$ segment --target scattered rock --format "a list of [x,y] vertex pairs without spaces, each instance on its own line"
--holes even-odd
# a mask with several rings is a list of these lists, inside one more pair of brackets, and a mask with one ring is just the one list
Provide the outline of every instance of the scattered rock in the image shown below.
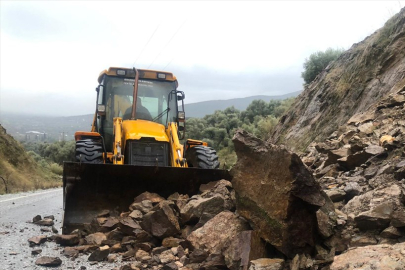
[[283,259],[277,259],[263,258],[259,258],[261,259],[252,260],[250,263],[250,265],[249,270],[280,270],[284,269],[284,267],[285,263]]
[[110,251],[108,246],[104,246],[97,248],[94,252],[93,251],[89,257],[88,256],[88,261],[96,261],[98,262],[106,260],[108,255]]
[[35,236],[28,239],[29,245],[32,246],[39,245],[47,241],[47,237],[46,235],[42,235],[40,236]]
[[62,263],[61,259],[58,257],[54,257],[44,256],[39,258],[38,258],[35,263],[37,265],[43,266],[52,267],[60,266]]
[[55,235],[54,238],[55,242],[60,245],[63,246],[71,246],[78,245],[80,239],[78,235],[74,234],[72,235]]
[[31,255],[40,255],[38,254],[42,253],[42,249],[34,249],[32,250],[31,251]]

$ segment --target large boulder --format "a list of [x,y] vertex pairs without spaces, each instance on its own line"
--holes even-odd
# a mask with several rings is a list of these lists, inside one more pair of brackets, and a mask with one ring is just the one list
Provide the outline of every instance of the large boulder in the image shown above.
[[236,206],[238,213],[249,221],[255,231],[258,231],[261,237],[280,251],[291,258],[298,253],[305,253],[309,254],[313,251],[316,244],[316,239],[320,237],[317,227],[317,210],[325,204],[325,199],[322,194],[321,188],[301,160],[298,155],[289,151],[284,146],[277,146],[270,143],[264,142],[242,130],[238,130],[233,139],[238,160],[231,172],[233,176],[233,184],[236,194]]
[[249,229],[249,226],[246,222],[239,218],[233,213],[229,211],[223,211],[211,219],[200,228],[192,232],[186,239],[191,242],[192,246],[197,249],[201,249],[209,253],[220,254],[227,248],[228,248],[232,240],[241,232]]

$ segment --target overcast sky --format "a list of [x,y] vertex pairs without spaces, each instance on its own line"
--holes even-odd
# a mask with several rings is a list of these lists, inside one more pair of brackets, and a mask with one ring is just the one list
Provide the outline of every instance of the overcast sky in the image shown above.
[[257,2],[249,1],[179,1],[147,1],[2,1],[0,7],[0,111],[65,116],[94,113],[95,107],[95,89],[99,72],[111,66],[146,68],[170,71],[176,75],[179,82],[179,90],[186,91],[186,103],[217,99],[226,99],[256,95],[279,95],[301,90],[303,82],[300,76],[303,62],[311,53],[331,47],[348,49],[355,43],[359,42],[379,28],[405,5],[405,1],[261,1]]

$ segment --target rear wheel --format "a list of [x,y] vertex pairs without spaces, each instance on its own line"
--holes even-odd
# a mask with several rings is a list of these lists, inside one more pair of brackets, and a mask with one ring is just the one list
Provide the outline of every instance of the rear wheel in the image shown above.
[[90,139],[83,139],[85,140],[80,140],[76,141],[76,162],[91,163],[103,163],[103,149],[102,144],[101,142]]
[[201,146],[190,147],[186,152],[186,159],[189,167],[192,167],[206,169],[218,169],[220,165],[216,152],[213,148],[205,146]]

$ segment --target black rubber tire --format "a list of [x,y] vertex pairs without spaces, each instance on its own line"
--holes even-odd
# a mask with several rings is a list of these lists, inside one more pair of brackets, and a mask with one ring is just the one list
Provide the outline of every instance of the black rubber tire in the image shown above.
[[185,157],[186,157],[187,163],[189,167],[192,167],[206,169],[218,169],[220,165],[220,162],[218,161],[218,157],[215,150],[213,148],[200,145],[201,146],[190,147],[192,148],[187,149]]
[[102,144],[101,142],[90,139],[83,139],[85,140],[80,140],[76,141],[76,150],[75,154],[77,163],[78,162],[87,163],[94,163],[98,164],[103,163],[103,149]]

